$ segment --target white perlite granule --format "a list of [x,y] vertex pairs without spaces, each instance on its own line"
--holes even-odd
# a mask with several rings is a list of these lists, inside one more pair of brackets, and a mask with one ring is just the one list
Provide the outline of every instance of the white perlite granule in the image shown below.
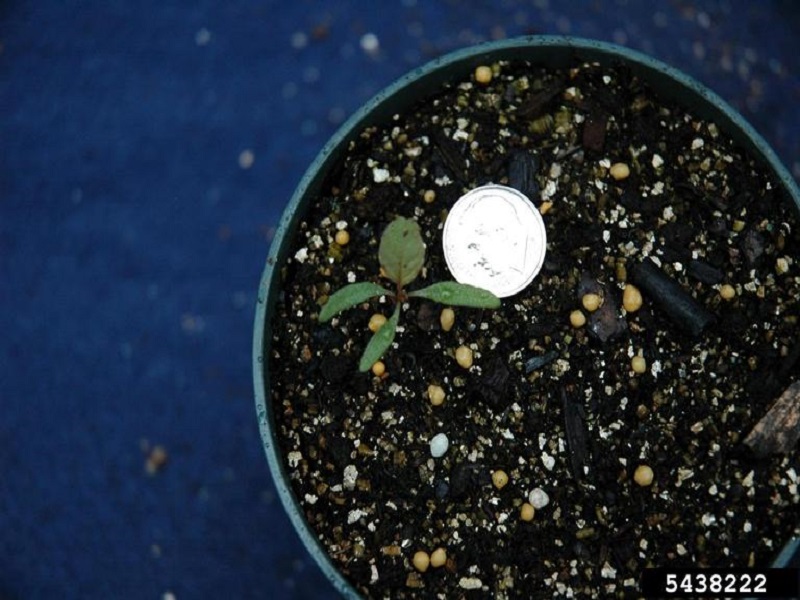
[[483,585],[481,579],[474,577],[462,577],[459,581],[459,586],[464,589],[480,589]]
[[343,477],[343,485],[345,489],[350,490],[354,489],[358,475],[358,469],[353,465],[349,465],[345,467]]

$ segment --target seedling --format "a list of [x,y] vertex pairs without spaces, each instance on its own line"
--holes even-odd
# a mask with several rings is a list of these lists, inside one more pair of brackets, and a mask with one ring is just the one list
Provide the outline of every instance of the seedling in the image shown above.
[[388,296],[395,300],[394,314],[373,335],[360,360],[359,370],[364,372],[370,369],[374,363],[380,359],[393,342],[395,336],[402,304],[411,297],[422,298],[448,305],[494,309],[500,307],[500,299],[489,291],[473,286],[452,281],[435,283],[418,290],[406,292],[405,287],[417,278],[424,264],[425,248],[418,223],[414,220],[398,217],[388,225],[381,236],[378,255],[382,275],[396,284],[393,292],[377,284],[368,282],[350,284],[332,294],[320,312],[319,321],[326,322],[339,313],[375,297]]

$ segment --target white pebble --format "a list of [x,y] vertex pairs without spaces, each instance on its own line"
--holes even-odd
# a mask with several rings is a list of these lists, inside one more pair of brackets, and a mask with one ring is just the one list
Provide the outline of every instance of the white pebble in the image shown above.
[[438,458],[443,456],[447,452],[449,445],[449,441],[447,437],[444,433],[439,433],[430,440],[430,451],[433,458]]
[[528,498],[531,505],[536,509],[540,509],[544,507],[549,504],[549,497],[545,491],[540,488],[536,488],[531,491]]

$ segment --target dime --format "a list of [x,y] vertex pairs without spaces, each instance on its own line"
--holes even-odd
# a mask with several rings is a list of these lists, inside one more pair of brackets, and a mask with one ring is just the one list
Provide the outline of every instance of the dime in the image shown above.
[[494,184],[490,184],[473,189],[458,200],[449,212],[443,231],[443,247],[447,265],[453,276],[458,282],[468,284],[491,291],[498,297],[507,297],[518,293],[530,284],[539,272],[543,264],[546,248],[546,235],[544,223],[540,213],[527,197],[516,189]]

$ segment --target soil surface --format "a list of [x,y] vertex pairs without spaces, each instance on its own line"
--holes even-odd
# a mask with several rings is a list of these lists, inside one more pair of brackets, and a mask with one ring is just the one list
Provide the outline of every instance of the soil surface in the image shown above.
[[[641,570],[650,566],[765,566],[800,528],[798,484],[800,454],[796,446],[787,453],[759,458],[743,440],[800,372],[800,229],[794,210],[760,167],[715,127],[658,98],[626,68],[585,65],[554,73],[526,63],[495,63],[490,83],[479,83],[470,75],[384,125],[364,131],[326,182],[301,225],[283,272],[283,290],[274,313],[269,367],[278,429],[293,488],[314,530],[349,580],[368,598],[420,598],[636,597]],[[544,215],[549,246],[544,268],[530,286],[493,311],[459,308],[451,331],[439,327],[441,306],[412,298],[404,307],[395,343],[383,358],[387,370],[382,377],[357,372],[357,362],[371,335],[367,325],[373,313],[392,314],[391,298],[372,301],[319,325],[316,316],[329,295],[351,281],[381,282],[377,254],[379,235],[396,215],[417,219],[428,247],[423,275],[409,289],[451,279],[442,254],[442,228],[448,209],[464,192],[489,182],[513,186],[525,193]],[[419,572],[412,562],[415,553],[446,549],[446,564]],[[633,313],[622,308],[623,288],[633,280],[642,292],[643,305]],[[549,498],[529,522],[521,518],[522,506],[537,487]],[[468,371],[455,363],[454,350],[463,344],[474,349],[474,364]],[[442,458],[432,458],[428,442],[441,432],[449,438],[449,448]],[[430,383],[445,389],[445,403],[433,407],[426,394]],[[581,307],[587,292],[599,293],[604,303],[595,313]],[[652,469],[652,483],[641,486],[633,476],[640,464]],[[342,247],[333,241],[337,230],[347,229],[350,241]],[[498,490],[491,475],[502,469],[509,482]],[[569,319],[579,309],[587,322],[576,329]],[[633,372],[632,361],[642,356],[645,372]]]

